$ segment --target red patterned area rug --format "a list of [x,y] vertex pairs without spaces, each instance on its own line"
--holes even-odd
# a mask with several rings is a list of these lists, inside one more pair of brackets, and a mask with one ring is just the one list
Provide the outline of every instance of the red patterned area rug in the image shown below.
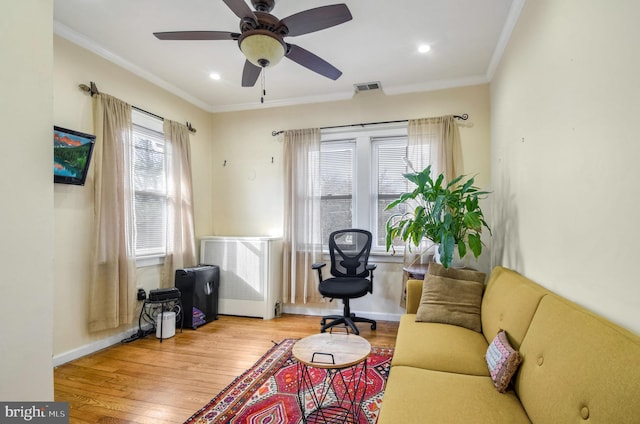
[[[226,388],[185,422],[185,424],[295,424],[303,422],[297,399],[297,374],[296,361],[292,358],[291,350],[297,339],[286,339],[273,347],[248,370],[238,377]],[[371,353],[367,360],[367,386],[359,417],[359,424],[372,424],[376,423],[394,349],[373,347]],[[318,375],[318,380],[322,380],[322,375]],[[319,374],[325,372],[318,369]]]

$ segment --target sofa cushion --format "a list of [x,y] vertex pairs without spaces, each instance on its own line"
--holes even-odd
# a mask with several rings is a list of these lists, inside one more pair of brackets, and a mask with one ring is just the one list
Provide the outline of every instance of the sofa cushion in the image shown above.
[[486,376],[490,375],[484,356],[488,345],[483,335],[474,331],[462,327],[436,323],[425,323],[415,322],[415,314],[406,314],[401,317],[391,366],[410,366],[440,371]]
[[587,422],[591,424],[628,424],[640,422],[640,337],[631,333],[592,313],[556,295],[551,294],[543,297],[520,349],[523,361],[516,379],[515,389],[532,421],[538,423],[566,423]]
[[506,331],[500,330],[489,346],[485,357],[488,365],[489,372],[495,386],[499,392],[504,393],[509,385],[521,362],[521,357],[518,351],[513,349],[507,339]]
[[514,271],[501,267],[495,267],[491,274],[483,296],[481,311],[482,329],[489,344],[500,329],[504,329],[508,334],[509,342],[514,349],[519,350],[520,345],[528,329],[541,298],[549,291]]
[[488,377],[449,373],[399,366],[394,366],[390,371],[377,424],[450,424],[473,423],[508,424],[530,424],[528,417],[513,391],[502,394],[497,391]]
[[462,280],[432,275],[426,275],[424,282],[421,300],[416,316],[416,321],[423,322],[434,322],[461,326],[478,332],[482,331],[481,324],[480,309],[484,284],[474,281]]

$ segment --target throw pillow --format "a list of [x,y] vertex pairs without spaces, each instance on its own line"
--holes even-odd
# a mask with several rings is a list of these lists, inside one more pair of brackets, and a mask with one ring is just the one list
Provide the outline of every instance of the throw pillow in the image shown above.
[[512,348],[508,340],[505,330],[500,330],[489,346],[485,357],[491,377],[495,386],[500,393],[504,393],[522,361],[522,358],[518,351]]
[[476,281],[480,283],[485,283],[486,274],[482,272],[477,271],[468,269],[454,268],[446,268],[441,264],[440,264],[434,262],[429,264],[428,269],[428,274],[451,278],[455,279],[462,280]]
[[424,283],[421,301],[416,314],[416,322],[431,322],[455,325],[461,326],[481,333],[481,324],[480,309],[484,284],[476,281],[470,281],[432,275],[426,275]]

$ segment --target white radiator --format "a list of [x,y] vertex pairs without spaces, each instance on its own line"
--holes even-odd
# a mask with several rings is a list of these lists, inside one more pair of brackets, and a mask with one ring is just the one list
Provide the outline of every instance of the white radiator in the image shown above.
[[201,238],[200,249],[200,264],[217,265],[220,270],[220,280],[218,310],[220,314],[259,317],[266,319],[271,319],[280,314],[282,299],[281,290],[282,280],[281,276],[282,260],[282,240],[278,238],[266,237],[230,237],[209,236]]

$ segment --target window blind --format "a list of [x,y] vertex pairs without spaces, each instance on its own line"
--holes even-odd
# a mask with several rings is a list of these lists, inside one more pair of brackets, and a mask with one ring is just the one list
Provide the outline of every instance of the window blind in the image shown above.
[[385,245],[386,231],[386,222],[393,214],[405,212],[397,207],[391,210],[386,210],[387,206],[393,201],[399,198],[402,193],[408,190],[408,182],[402,175],[408,171],[405,159],[407,155],[407,145],[406,138],[372,138],[372,150],[373,176],[375,183],[372,189],[372,195],[376,204],[373,219],[375,227],[377,245],[381,246]]
[[353,227],[353,201],[355,146],[354,141],[326,142],[321,145],[320,166],[321,202],[322,241],[326,242],[330,233],[338,229],[349,228]]
[[163,256],[166,252],[167,194],[165,148],[164,137],[162,133],[152,129],[134,123],[133,129],[134,149],[134,160],[130,162],[133,169],[134,192],[135,224],[136,256]]

